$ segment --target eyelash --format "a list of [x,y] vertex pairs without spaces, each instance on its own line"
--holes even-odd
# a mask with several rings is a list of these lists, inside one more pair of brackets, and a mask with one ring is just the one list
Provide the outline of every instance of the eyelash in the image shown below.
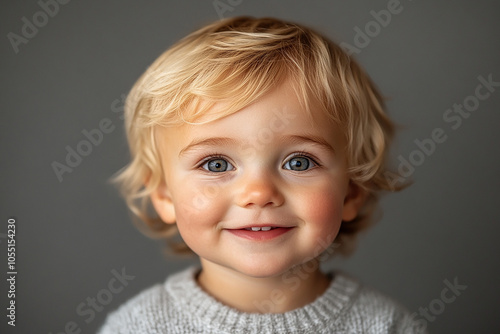
[[300,152],[293,153],[286,159],[285,163],[292,159],[292,158],[301,157],[307,158],[311,160],[314,164],[315,165],[313,168],[319,167],[322,165],[318,163],[316,158],[312,155],[308,153],[303,151],[298,151]]
[[196,168],[206,171],[203,167],[205,164],[211,160],[221,159],[229,161],[229,159],[223,155],[219,153],[211,153],[204,158],[197,164]]
[[[307,152],[301,151],[298,152],[292,153],[292,154],[288,156],[284,164],[283,162],[282,167],[290,160],[293,158],[298,157],[303,157],[311,160],[315,166],[313,168],[321,167],[321,164],[318,163],[316,158]],[[201,170],[206,171],[203,167],[205,164],[211,160],[221,159],[226,160],[230,162],[228,158],[225,156],[219,153],[214,152],[208,155],[204,158],[197,164],[196,168]]]

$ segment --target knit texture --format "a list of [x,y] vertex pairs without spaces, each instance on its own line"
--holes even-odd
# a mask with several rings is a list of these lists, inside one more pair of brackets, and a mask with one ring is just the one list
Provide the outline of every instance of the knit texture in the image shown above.
[[313,302],[301,308],[279,314],[244,313],[220,303],[201,289],[196,282],[195,277],[199,269],[191,267],[169,277],[164,284],[158,284],[142,292],[107,316],[106,321],[98,333],[103,334],[152,334],[169,333],[198,334],[207,333],[228,334],[313,333],[401,333],[405,334],[422,333],[407,311],[392,300],[373,290],[363,286],[354,279],[336,272],[328,289]]

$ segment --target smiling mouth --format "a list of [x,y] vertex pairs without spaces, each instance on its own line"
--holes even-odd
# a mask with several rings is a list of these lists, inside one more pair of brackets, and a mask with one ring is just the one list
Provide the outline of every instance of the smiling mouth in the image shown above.
[[237,229],[227,229],[227,231],[236,236],[242,238],[249,240],[257,241],[261,241],[270,240],[276,238],[285,234],[294,228],[294,226],[253,226],[251,227],[244,227]]
[[266,227],[255,227],[243,228],[244,230],[255,231],[267,231],[278,228],[280,227],[264,226]]

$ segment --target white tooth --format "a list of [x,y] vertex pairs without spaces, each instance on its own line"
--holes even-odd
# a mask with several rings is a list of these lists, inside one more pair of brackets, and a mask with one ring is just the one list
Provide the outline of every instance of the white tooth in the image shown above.
[[267,231],[271,230],[271,227],[262,227],[261,230],[263,231]]
[[252,227],[252,229],[251,227],[252,231],[259,231],[262,229],[259,227]]

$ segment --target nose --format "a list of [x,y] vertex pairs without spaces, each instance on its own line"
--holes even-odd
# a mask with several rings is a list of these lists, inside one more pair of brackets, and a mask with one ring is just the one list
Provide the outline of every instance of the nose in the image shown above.
[[254,206],[259,207],[264,207],[268,206],[273,207],[277,207],[282,205],[284,201],[284,197],[278,186],[278,182],[275,176],[268,173],[259,172],[261,173],[255,173],[243,176],[238,185],[238,190],[235,199],[236,203],[241,207],[246,208],[250,208]]

